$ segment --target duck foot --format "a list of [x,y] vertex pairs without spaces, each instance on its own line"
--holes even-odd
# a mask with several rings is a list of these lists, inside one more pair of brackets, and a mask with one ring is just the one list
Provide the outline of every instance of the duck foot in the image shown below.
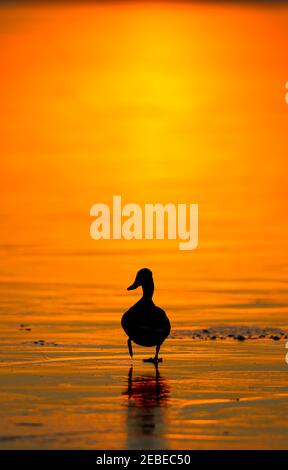
[[163,362],[163,359],[161,358],[154,358],[156,357],[153,358],[143,359],[143,362],[147,362],[157,364],[160,362]]

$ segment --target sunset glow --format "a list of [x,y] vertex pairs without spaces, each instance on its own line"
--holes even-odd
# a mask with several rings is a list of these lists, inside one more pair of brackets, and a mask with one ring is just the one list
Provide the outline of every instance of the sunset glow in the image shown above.
[[[267,4],[168,2],[30,3],[0,3],[0,98],[1,102],[0,127],[1,155],[0,242],[1,340],[6,348],[0,359],[6,389],[0,397],[3,410],[13,399],[18,410],[25,409],[26,393],[36,404],[30,418],[37,423],[45,416],[45,433],[84,431],[78,443],[83,449],[102,446],[93,433],[101,422],[104,444],[111,445],[110,426],[115,425],[115,448],[136,448],[139,443],[132,432],[143,423],[143,409],[160,428],[159,434],[142,437],[146,446],[213,448],[268,447],[287,446],[287,431],[281,438],[273,432],[284,426],[285,388],[285,350],[283,340],[272,345],[271,355],[262,343],[237,350],[238,342],[226,341],[221,357],[215,341],[198,343],[193,350],[185,335],[189,329],[223,325],[255,325],[263,327],[287,328],[287,302],[288,236],[287,203],[288,107],[285,98],[288,75],[288,6]],[[144,210],[145,204],[197,204],[199,208],[199,239],[197,249],[181,251],[174,239],[92,239],[90,208],[95,204],[111,205],[113,195],[121,195],[123,204],[134,203]],[[140,291],[126,291],[141,267],[149,267],[154,273],[156,301],[168,313],[175,336],[164,345],[175,370],[165,365],[160,383],[165,398],[158,409],[154,402],[155,382],[150,373],[129,372],[125,335],[120,328],[121,314],[140,297]],[[272,430],[261,430],[270,383],[262,363],[264,359],[279,382],[274,383],[275,412]],[[246,416],[251,399],[259,422],[251,434],[236,402],[241,388]],[[21,434],[17,427],[26,419],[21,414],[3,417],[9,436]],[[51,446],[73,447],[61,434]],[[47,384],[43,385],[36,372],[40,358]],[[151,391],[151,403],[141,399],[147,388]],[[254,377],[247,373],[256,365],[261,365]],[[226,402],[227,422],[219,411]],[[137,393],[129,396],[130,379]],[[51,445],[41,440],[41,426],[38,447]],[[19,366],[21,372],[16,377],[11,369]],[[101,358],[94,370],[94,357]],[[23,433],[32,434],[24,423]],[[246,370],[241,361],[250,361]],[[183,366],[183,356],[191,368]],[[21,374],[27,374],[27,386]],[[182,422],[187,418],[185,434]]]

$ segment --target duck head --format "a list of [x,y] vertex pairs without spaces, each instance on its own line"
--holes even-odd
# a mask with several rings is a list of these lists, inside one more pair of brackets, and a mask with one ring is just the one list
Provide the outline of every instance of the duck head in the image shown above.
[[138,271],[134,283],[127,288],[127,290],[133,290],[141,286],[143,290],[143,296],[146,297],[152,297],[154,290],[154,285],[152,273],[148,268],[143,268]]

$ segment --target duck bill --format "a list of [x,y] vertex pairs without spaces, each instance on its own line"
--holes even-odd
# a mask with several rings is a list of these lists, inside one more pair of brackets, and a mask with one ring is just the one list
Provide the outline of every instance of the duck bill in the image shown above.
[[141,285],[135,280],[133,284],[128,287],[127,290],[133,290],[139,287]]

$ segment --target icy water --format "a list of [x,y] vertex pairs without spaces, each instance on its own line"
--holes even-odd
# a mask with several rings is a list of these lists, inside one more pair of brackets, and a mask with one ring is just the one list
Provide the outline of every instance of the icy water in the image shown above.
[[[247,323],[235,320],[229,328],[215,326],[211,333],[216,339],[204,339],[209,323],[183,311],[170,316],[173,327],[171,336],[162,348],[163,363],[159,364],[158,370],[151,364],[143,364],[142,359],[152,354],[152,350],[136,347],[133,361],[129,359],[125,337],[118,323],[122,314],[119,300],[114,312],[108,307],[112,299],[112,290],[96,285],[53,285],[10,283],[1,283],[1,352],[0,375],[1,384],[0,403],[1,416],[0,445],[2,449],[104,448],[109,449],[185,449],[287,448],[288,428],[286,417],[288,412],[287,366],[285,359],[287,339],[280,335],[285,323],[279,324],[278,330],[270,332],[267,326],[273,322],[263,322],[269,337],[260,339],[236,340],[228,334],[254,334],[257,339],[265,329],[253,329],[259,312]],[[97,299],[107,304],[106,310],[97,310]],[[127,306],[134,300],[124,291]],[[187,325],[192,323],[200,328],[191,332]],[[215,313],[213,325],[220,324]],[[279,340],[271,339],[270,334],[280,336]],[[203,338],[190,339],[202,334]],[[114,294],[117,300],[117,289]]]

